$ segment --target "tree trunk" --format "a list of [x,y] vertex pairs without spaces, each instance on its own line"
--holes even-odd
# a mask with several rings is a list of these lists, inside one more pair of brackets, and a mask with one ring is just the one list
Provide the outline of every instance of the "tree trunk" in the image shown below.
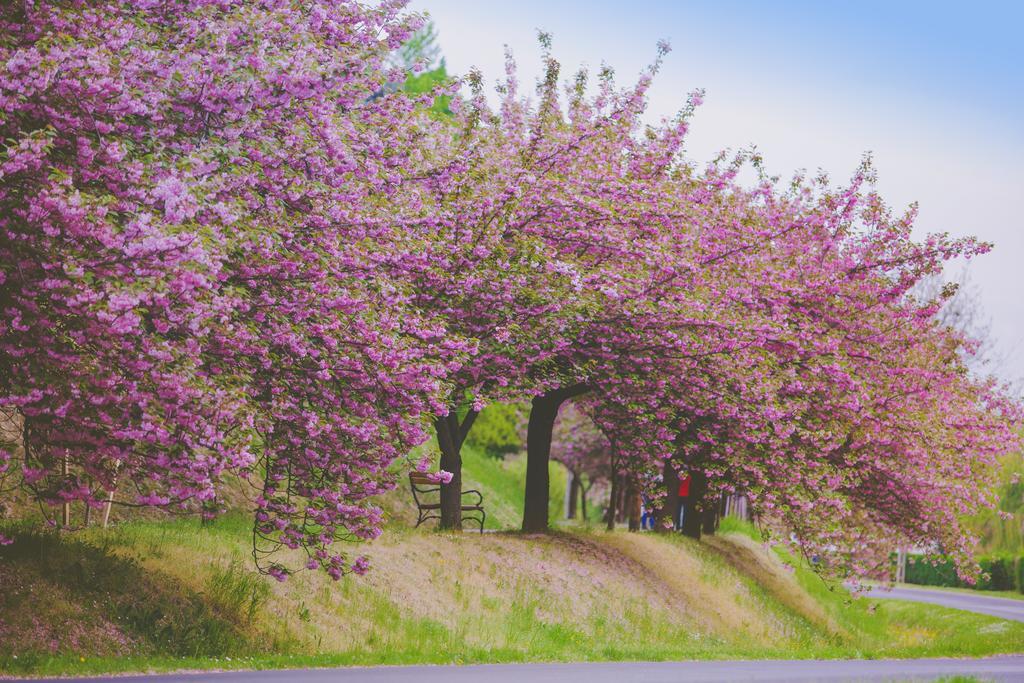
[[570,474],[569,490],[568,495],[567,519],[575,519],[577,515],[578,502],[579,498],[580,485],[579,476],[576,471],[571,471]]
[[447,416],[438,419],[435,423],[435,428],[441,455],[439,466],[441,470],[452,473],[451,481],[440,486],[440,529],[461,530],[461,456],[458,441],[457,429],[453,430],[452,425],[457,423],[457,416],[454,411]]
[[702,514],[703,526],[703,533],[706,535],[713,535],[716,533],[719,521],[725,514],[726,498],[724,495],[720,494],[714,498],[706,497]]
[[619,477],[613,473],[611,483],[608,507],[606,517],[606,527],[609,531],[614,530],[615,526],[617,511],[616,505],[619,494]]
[[452,479],[447,483],[440,486],[440,498],[441,510],[440,529],[462,530],[461,506],[462,502],[461,465],[461,447],[478,414],[477,410],[470,410],[460,423],[456,409],[453,405],[447,416],[436,419],[435,426],[441,456],[439,465],[440,469],[452,474]]
[[678,475],[671,461],[666,458],[663,469],[663,480],[666,492],[663,502],[655,512],[655,532],[666,532],[664,521],[667,516],[671,519],[671,529],[677,529],[680,500],[678,494],[679,482]]
[[617,523],[627,523],[628,506],[627,491],[627,482],[624,476],[621,480],[620,478],[617,503],[617,512],[616,519]]
[[566,400],[586,392],[588,388],[584,385],[571,386],[554,390],[533,398],[528,424],[527,445],[527,467],[522,530],[526,532],[541,533],[548,531],[548,512],[550,497],[549,465],[553,426],[560,407]]
[[682,533],[687,536],[699,540],[701,536],[703,522],[701,512],[707,488],[706,474],[701,470],[690,470],[691,481],[689,495],[686,499]]
[[584,487],[581,481],[579,488],[580,495],[579,493],[581,517],[584,522],[588,522],[587,501],[587,494],[590,486]]
[[626,501],[628,527],[628,531],[635,532],[640,531],[641,503],[640,492],[634,475],[629,475],[627,482],[625,497]]
[[546,395],[533,398],[528,424],[527,451],[527,465],[522,530],[528,532],[545,532],[548,528],[549,486],[549,461],[553,427],[560,404]]
[[702,533],[706,535],[714,535],[717,527],[718,515],[717,505],[712,504],[712,502],[706,500],[704,504],[704,508],[701,513],[703,525]]

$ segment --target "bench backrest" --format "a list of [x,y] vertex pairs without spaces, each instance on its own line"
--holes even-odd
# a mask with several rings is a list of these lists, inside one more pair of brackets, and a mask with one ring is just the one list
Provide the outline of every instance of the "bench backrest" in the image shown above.
[[431,475],[423,472],[409,472],[410,483],[414,486],[419,487],[438,487],[439,485],[437,482],[432,480]]
[[440,484],[431,480],[430,474],[414,471],[409,473],[410,486],[417,506],[423,504],[418,495],[440,492]]

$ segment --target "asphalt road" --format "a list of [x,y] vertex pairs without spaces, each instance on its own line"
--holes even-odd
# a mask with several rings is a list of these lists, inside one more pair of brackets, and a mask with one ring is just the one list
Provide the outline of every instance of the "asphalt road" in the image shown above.
[[[237,683],[252,681],[256,683],[609,683],[751,682],[804,683],[816,682],[921,681],[956,675],[973,676],[985,681],[1024,681],[1024,655],[973,659],[783,661],[621,663],[596,663],[389,667],[207,673],[184,673],[156,676],[137,676],[88,679],[92,682],[121,683],[137,682],[154,683]],[[67,683],[68,679],[54,679]]]
[[865,594],[873,598],[888,598],[928,603],[985,614],[1010,620],[1024,621],[1024,600],[1019,600],[921,588],[909,588],[901,586],[890,590],[879,587],[870,588]]

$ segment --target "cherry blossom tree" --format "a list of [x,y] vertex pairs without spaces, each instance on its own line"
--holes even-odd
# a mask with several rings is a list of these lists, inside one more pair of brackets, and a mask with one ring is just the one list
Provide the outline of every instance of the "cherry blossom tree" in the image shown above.
[[[961,567],[968,570],[970,539],[962,533],[956,516],[983,504],[992,458],[1017,443],[1018,409],[994,383],[971,380],[955,350],[966,342],[935,319],[941,302],[916,300],[911,294],[916,281],[937,271],[944,259],[985,252],[987,245],[935,235],[918,244],[909,238],[914,212],[894,218],[870,189],[871,167],[865,166],[848,187],[832,190],[823,179],[795,184],[787,195],[764,185],[751,225],[769,229],[767,241],[713,251],[705,263],[721,266],[717,253],[743,254],[742,270],[716,269],[716,315],[729,328],[730,351],[705,364],[690,348],[660,355],[660,369],[618,379],[605,392],[615,396],[615,410],[633,405],[636,417],[611,422],[627,433],[636,425],[654,423],[675,436],[676,454],[668,455],[667,440],[645,446],[644,438],[632,437],[637,452],[673,460],[693,475],[702,513],[716,506],[718,494],[739,488],[753,494],[758,511],[782,519],[806,547],[867,551],[871,537],[880,547],[894,538],[920,544],[937,544],[958,555]],[[698,516],[686,530],[699,537]],[[853,559],[847,568],[861,572],[867,568]]]
[[[593,391],[596,417],[625,456],[659,470],[666,459],[693,474],[700,513],[708,512],[721,493],[740,488],[754,492],[767,513],[782,499],[792,529],[799,515],[802,540],[854,527],[839,517],[807,512],[822,506],[874,519],[876,537],[905,535],[955,548],[964,561],[967,547],[952,508],[961,512],[984,503],[987,473],[995,454],[1014,447],[1019,411],[993,383],[971,380],[951,349],[971,343],[945,329],[936,318],[940,302],[915,300],[913,287],[951,258],[983,254],[989,246],[936,234],[917,242],[910,237],[915,211],[895,217],[872,188],[873,171],[867,162],[847,186],[834,188],[826,178],[796,179],[787,189],[766,178],[750,189],[736,182],[740,168],[759,159],[742,155],[699,171],[678,156],[686,125],[685,116],[638,136],[647,74],[636,88],[617,93],[607,86],[594,101],[570,93],[565,120],[555,114],[546,141],[577,124],[588,132],[572,139],[573,156],[563,163],[563,182],[580,214],[580,223],[539,219],[524,228],[544,240],[547,257],[577,274],[590,303],[577,338],[555,350],[554,366],[574,369],[532,402],[525,530],[546,528],[546,468],[552,425],[562,402],[582,391]],[[846,441],[860,437],[869,413],[874,448],[852,441],[872,454],[875,479],[864,478],[864,460],[848,457]],[[900,479],[899,472],[913,473],[917,481],[890,489],[880,482]],[[959,429],[939,429],[936,424],[961,411]],[[550,203],[564,199],[555,189],[545,194]],[[940,503],[954,488],[956,504]],[[942,404],[956,394],[957,411]],[[573,182],[573,168],[588,169]],[[836,545],[831,537],[818,547]]]
[[674,118],[646,124],[646,93],[668,46],[631,87],[619,88],[606,67],[593,88],[582,71],[563,90],[548,36],[541,35],[545,72],[533,97],[521,94],[512,60],[493,107],[478,75],[416,95],[392,86],[408,78],[388,58],[422,24],[401,3],[198,0],[111,2],[22,2],[0,6],[0,112],[0,410],[21,433],[0,443],[0,486],[18,486],[45,503],[152,505],[216,512],[218,486],[230,474],[254,484],[254,555],[260,568],[282,580],[296,567],[282,546],[299,552],[305,566],[339,576],[367,565],[334,549],[335,541],[373,539],[382,519],[372,497],[395,485],[391,464],[435,433],[441,453],[442,527],[460,528],[461,446],[484,404],[530,400],[524,531],[547,530],[548,462],[560,408],[575,398],[610,444],[612,481],[625,474],[632,487],[685,470],[694,477],[694,510],[686,532],[698,537],[719,494],[743,489],[761,516],[793,530],[805,550],[842,549],[842,570],[864,572],[872,550],[891,542],[942,545],[968,574],[970,542],[957,519],[985,503],[995,458],[1016,445],[1021,410],[995,382],[971,375],[963,358],[974,342],[941,320],[942,296],[921,296],[919,285],[950,259],[982,254],[988,245],[936,235],[912,239],[914,212],[895,216],[874,190],[870,163],[839,187],[822,178],[740,183],[742,168],[761,168],[756,154],[727,155],[700,169],[682,154],[690,113],[702,100],[695,91]]
[[[119,503],[131,505],[210,505],[220,478],[228,470],[259,483],[255,532],[260,567],[282,579],[289,569],[264,555],[282,544],[307,550],[308,564],[336,575],[366,567],[328,549],[338,538],[367,538],[379,532],[379,512],[368,499],[393,483],[385,467],[426,437],[420,422],[442,392],[437,362],[448,342],[432,342],[443,334],[407,306],[405,286],[375,272],[390,243],[387,214],[398,207],[391,198],[406,176],[423,170],[409,142],[418,136],[418,101],[400,95],[376,97],[387,80],[384,60],[416,26],[397,4],[266,2],[9,3],[0,11],[4,153],[0,159],[0,308],[0,403],[23,416],[22,483],[44,501],[81,500],[96,506],[117,488]],[[65,477],[46,476],[60,464]]]

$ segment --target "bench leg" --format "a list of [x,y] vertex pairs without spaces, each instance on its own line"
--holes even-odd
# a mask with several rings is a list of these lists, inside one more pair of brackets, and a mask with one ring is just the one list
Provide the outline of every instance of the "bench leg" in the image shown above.
[[414,528],[418,528],[421,524],[427,521],[434,519],[439,519],[441,518],[437,515],[432,514],[428,511],[418,511],[418,519]]
[[414,528],[418,528],[424,522],[436,519],[436,520],[440,520],[440,516],[435,514],[431,514],[431,511],[418,511],[418,518]]

